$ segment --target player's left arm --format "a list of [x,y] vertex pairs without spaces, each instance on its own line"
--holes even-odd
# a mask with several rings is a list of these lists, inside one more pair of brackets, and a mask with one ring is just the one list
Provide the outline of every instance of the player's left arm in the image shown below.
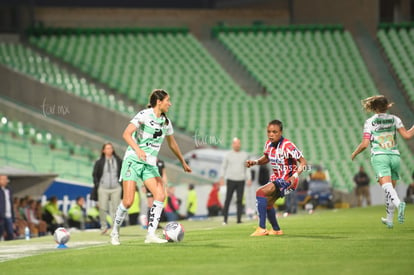
[[173,135],[167,135],[166,137],[168,145],[171,150],[175,155],[181,163],[183,168],[185,172],[192,172],[191,168],[189,166],[186,162],[175,139]]
[[414,125],[408,130],[407,131],[405,127],[401,127],[397,129],[400,134],[403,138],[408,140],[409,139],[413,137],[414,135]]
[[370,144],[370,139],[366,138],[363,138],[361,142],[352,154],[351,157],[352,160],[354,160],[357,155],[365,150]]
[[296,183],[299,176],[305,169],[306,171],[307,163],[306,159],[302,156],[301,155],[299,159],[296,160],[300,163],[299,164],[297,171],[288,179],[288,182],[290,182],[292,187],[295,189],[296,189],[295,183],[297,185]]

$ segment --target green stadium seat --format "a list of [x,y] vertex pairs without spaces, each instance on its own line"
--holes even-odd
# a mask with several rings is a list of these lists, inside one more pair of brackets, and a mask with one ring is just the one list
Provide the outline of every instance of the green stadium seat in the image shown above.
[[[360,109],[360,99],[375,93],[376,89],[350,33],[339,26],[289,26],[281,27],[260,25],[252,27],[241,27],[228,30],[223,26],[214,29],[217,38],[243,67],[266,89],[268,96],[250,97],[240,88],[203,47],[192,34],[174,29],[155,28],[151,30],[116,29],[63,31],[53,30],[45,34],[29,38],[32,44],[58,57],[65,57],[68,62],[111,88],[135,104],[146,105],[149,92],[154,88],[164,88],[171,93],[173,104],[171,115],[175,126],[185,129],[190,134],[200,130],[219,136],[225,141],[222,147],[228,147],[232,136],[238,136],[249,139],[248,149],[251,153],[261,154],[267,122],[278,117],[285,123],[286,131],[293,131],[292,139],[302,145],[302,150],[310,161],[327,162],[329,157],[335,156],[349,160],[350,149],[346,145],[359,140],[361,125],[365,118],[363,113],[354,112]],[[83,82],[75,76],[67,79],[68,74],[50,62],[40,59],[41,69],[35,64],[26,64],[27,55],[37,56],[29,51],[19,49],[23,66],[10,62],[15,50],[0,45],[0,53],[4,47],[7,54],[0,54],[0,61],[34,74],[40,79],[63,88],[72,93],[116,111],[123,112],[133,115],[137,110],[115,96],[109,97],[108,93],[87,82]],[[347,186],[346,177],[352,177],[354,171],[334,173],[338,186]],[[410,49],[408,39],[412,33],[402,37],[401,47]],[[348,135],[344,129],[336,129],[335,125],[346,125],[353,129]],[[412,69],[409,64],[401,63],[398,68],[402,71]],[[402,78],[408,90],[410,78],[408,74]],[[44,77],[54,70],[61,76],[54,75],[51,79]],[[389,42],[389,47],[394,47],[393,42]],[[399,55],[394,54],[394,59],[398,59]],[[351,168],[346,162],[345,167]]]
[[401,82],[408,97],[411,103],[414,104],[414,89],[412,88],[414,84],[414,74],[412,73],[414,68],[414,28],[411,24],[401,28],[402,25],[388,24],[386,26],[382,24],[380,28],[377,32],[377,36],[397,76]]
[[[62,137],[56,136],[49,132],[35,127],[22,121],[14,120],[0,114],[0,133],[2,137],[0,140],[0,158],[4,164],[11,165],[14,167],[44,173],[55,173],[64,178],[81,180],[85,182],[91,182],[90,170],[92,166],[91,161],[98,157],[98,153],[91,149],[87,146],[83,146],[69,142]],[[71,170],[74,166],[77,170]]]

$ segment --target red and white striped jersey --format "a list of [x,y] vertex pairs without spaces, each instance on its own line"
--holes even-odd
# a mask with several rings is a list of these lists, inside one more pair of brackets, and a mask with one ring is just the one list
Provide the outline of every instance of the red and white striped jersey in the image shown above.
[[270,177],[270,181],[273,181],[279,178],[286,180],[292,176],[298,169],[298,161],[302,156],[301,151],[289,140],[283,137],[277,142],[272,143],[269,139],[264,146],[264,153],[267,157],[271,165],[274,174]]

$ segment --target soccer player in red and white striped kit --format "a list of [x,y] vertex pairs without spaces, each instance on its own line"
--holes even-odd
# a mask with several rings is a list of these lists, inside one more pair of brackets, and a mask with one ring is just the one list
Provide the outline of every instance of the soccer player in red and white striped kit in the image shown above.
[[[256,160],[246,160],[246,166],[249,167],[256,165],[263,165],[270,162],[273,172],[268,183],[258,188],[256,192],[257,209],[259,217],[259,227],[250,236],[282,235],[283,233],[278,224],[274,207],[275,201],[292,191],[295,190],[298,184],[298,177],[306,167],[307,163],[300,150],[289,140],[283,137],[283,125],[281,121],[277,120],[272,120],[267,127],[267,133],[268,139],[264,147],[264,155]],[[266,216],[272,226],[271,230],[266,230]]]

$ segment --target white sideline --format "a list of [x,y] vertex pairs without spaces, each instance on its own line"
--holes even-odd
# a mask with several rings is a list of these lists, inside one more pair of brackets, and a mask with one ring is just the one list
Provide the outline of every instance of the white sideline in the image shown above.
[[[51,242],[50,244],[38,243],[21,243],[17,245],[0,245],[0,262],[3,262],[19,258],[31,256],[57,250],[57,244]],[[80,242],[68,242],[68,249],[73,248],[79,248],[87,246],[107,244],[107,242],[103,241],[84,241]]]

